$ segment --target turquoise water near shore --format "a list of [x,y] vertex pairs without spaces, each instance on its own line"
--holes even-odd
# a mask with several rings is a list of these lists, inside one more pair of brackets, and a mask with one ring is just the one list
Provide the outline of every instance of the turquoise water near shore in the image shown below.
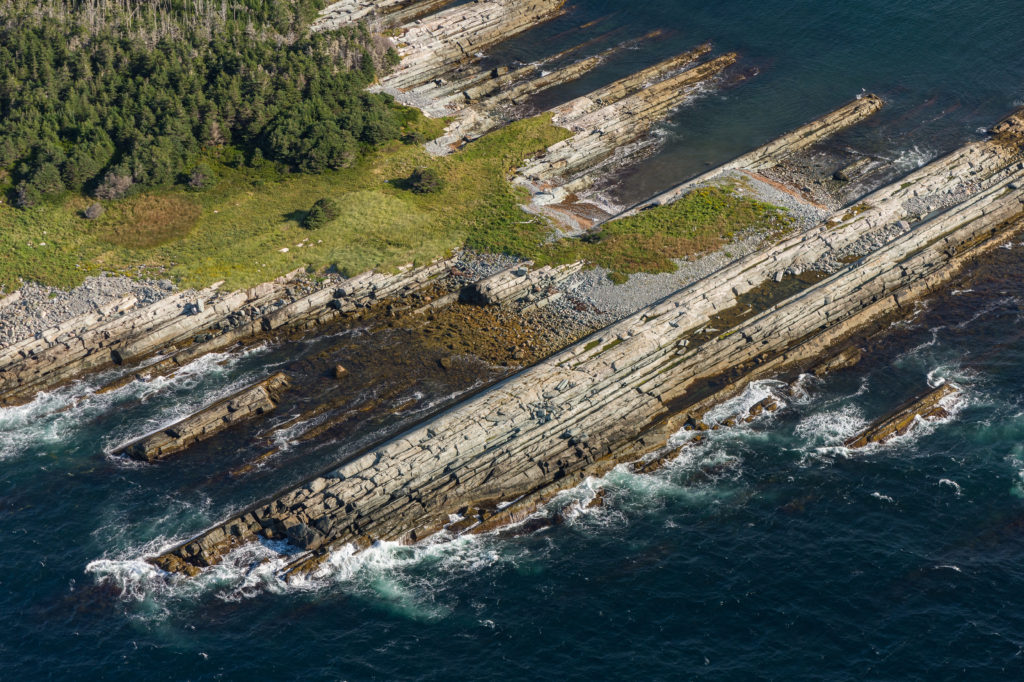
[[[783,398],[783,409],[746,427],[720,432],[655,475],[609,474],[604,507],[582,510],[597,481],[566,494],[554,507],[579,500],[580,511],[563,524],[521,536],[510,533],[412,548],[381,546],[355,557],[335,556],[327,576],[299,584],[280,583],[258,547],[193,581],[168,584],[140,559],[341,457],[389,426],[371,422],[343,441],[299,446],[250,476],[225,477],[225,462],[236,464],[247,444],[229,442],[155,467],[126,463],[103,454],[124,439],[150,430],[294,357],[295,347],[263,347],[242,355],[206,358],[160,386],[135,384],[99,397],[83,398],[85,386],[74,385],[19,408],[0,409],[0,567],[0,679],[644,679],[1019,679],[1024,670],[1024,288],[1024,244],[1013,244],[979,267],[949,295],[931,302],[868,351],[863,364],[821,381],[806,381],[806,397]],[[743,151],[844,102],[863,88],[887,98],[887,112],[850,134],[849,142],[913,165],[953,148],[1024,102],[1024,55],[1019,2],[729,2],[580,0],[563,16],[495,53],[529,60],[612,30],[619,41],[662,27],[666,34],[614,59],[602,70],[550,97],[578,94],[706,39],[741,54],[742,83],[707,95],[673,115],[660,152],[622,180],[621,196],[638,199]],[[966,389],[951,417],[882,447],[851,454],[840,446],[844,438],[915,393],[946,379]],[[752,402],[781,387],[761,381],[740,398]],[[440,385],[416,386],[421,401],[446,398]],[[369,340],[383,353],[415,354],[417,349]]]

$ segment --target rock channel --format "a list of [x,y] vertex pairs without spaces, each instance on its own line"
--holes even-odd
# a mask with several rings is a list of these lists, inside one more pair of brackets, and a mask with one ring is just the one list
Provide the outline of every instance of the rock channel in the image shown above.
[[705,45],[648,68],[554,109],[552,122],[573,132],[573,136],[549,147],[543,155],[530,161],[517,172],[517,182],[534,191],[534,203],[541,205],[560,202],[570,194],[587,188],[595,182],[590,173],[616,154],[635,154],[636,150],[628,147],[647,137],[652,127],[669,112],[693,96],[698,86],[718,76],[738,59],[736,53],[729,53],[697,65],[686,67],[711,49]]

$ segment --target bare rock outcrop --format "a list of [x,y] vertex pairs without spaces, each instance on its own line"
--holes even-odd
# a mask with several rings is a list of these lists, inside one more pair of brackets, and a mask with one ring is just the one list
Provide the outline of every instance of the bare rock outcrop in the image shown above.
[[918,396],[898,407],[893,412],[878,419],[860,433],[846,441],[845,446],[852,449],[862,448],[870,444],[883,444],[910,431],[919,421],[927,422],[949,417],[949,412],[945,403],[961,392],[956,385],[945,383]]
[[532,261],[527,261],[497,273],[467,286],[463,291],[460,298],[465,302],[487,305],[499,305],[511,302],[528,301],[532,302],[547,297],[551,289],[582,269],[584,263],[580,262],[558,266],[545,266],[531,271]]
[[[702,47],[656,65],[552,110],[554,124],[568,128],[575,135],[549,147],[543,155],[527,163],[516,172],[521,183],[548,193],[556,200],[561,200],[568,190],[553,193],[550,188],[567,182],[583,171],[591,171],[614,153],[646,136],[654,124],[693,95],[694,87],[717,76],[726,68],[735,63],[737,56],[733,53],[720,56],[710,61],[678,71],[681,65],[688,64],[706,52],[707,46]],[[573,191],[583,188],[578,182],[573,185]]]
[[[151,561],[166,570],[191,574],[217,562],[234,547],[257,538],[284,539],[297,548],[284,572],[288,575],[313,573],[332,550],[349,543],[361,548],[376,540],[417,541],[447,527],[453,532],[481,532],[523,519],[558,491],[665,447],[669,437],[690,420],[757,379],[814,365],[850,335],[911,307],[913,302],[937,288],[972,259],[1014,236],[1024,225],[1024,190],[1014,188],[1024,176],[1020,146],[997,136],[968,146],[877,192],[816,227],[740,259],[725,268],[436,417],[271,500],[263,502]],[[907,229],[831,276],[777,282],[775,274],[814,263],[826,253],[892,221],[909,218],[917,205],[969,180],[968,198],[908,223]],[[456,530],[452,514],[462,517]],[[908,204],[907,192],[918,192]]]
[[0,405],[24,403],[38,393],[90,372],[121,365],[134,365],[161,352],[165,355],[149,371],[163,371],[208,353],[270,333],[313,327],[389,298],[406,296],[448,271],[452,261],[443,259],[419,268],[407,264],[396,274],[368,272],[340,282],[330,278],[321,283],[299,285],[301,270],[249,289],[221,293],[219,283],[195,293],[180,292],[138,309],[131,300],[124,300],[96,312],[74,318],[37,336],[0,350]]
[[667,191],[628,209],[616,217],[625,217],[646,209],[670,203],[683,196],[695,187],[708,183],[730,170],[760,171],[776,165],[795,154],[817,143],[843,129],[857,124],[880,111],[884,104],[881,98],[871,93],[857,98],[847,104],[756,149],[710,171],[678,185]]
[[279,372],[218,401],[175,423],[119,447],[110,454],[117,455],[123,454],[136,459],[149,462],[161,460],[186,449],[195,443],[205,440],[232,426],[274,410],[280,401],[282,392],[289,387],[288,376]]
[[386,25],[394,26],[427,15],[452,3],[456,0],[340,0],[329,5],[321,11],[318,17],[311,26],[311,31],[326,31],[363,21],[383,21]]
[[398,50],[401,60],[396,70],[381,81],[384,87],[408,89],[445,76],[457,66],[476,59],[477,54],[491,46],[557,15],[561,10],[565,0],[484,0],[477,2],[453,7],[403,27],[398,43]]

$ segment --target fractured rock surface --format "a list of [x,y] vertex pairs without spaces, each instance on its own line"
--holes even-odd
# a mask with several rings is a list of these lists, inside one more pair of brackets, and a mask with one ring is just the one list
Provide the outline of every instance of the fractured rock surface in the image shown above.
[[635,206],[615,217],[625,217],[646,209],[670,203],[678,199],[697,186],[708,183],[727,171],[738,169],[753,171],[760,171],[776,165],[787,158],[817,143],[843,129],[854,125],[877,113],[885,103],[877,95],[869,94],[858,98],[838,109],[754,150]]
[[389,88],[406,89],[418,86],[445,75],[459,65],[474,60],[479,52],[533,26],[556,16],[561,10],[565,0],[484,0],[451,8],[404,26],[399,42],[398,52],[402,59],[396,70],[382,80],[382,85]]
[[368,272],[340,282],[331,280],[313,286],[299,287],[296,279],[302,270],[252,288],[223,294],[216,284],[195,294],[178,293],[140,309],[131,296],[95,312],[77,317],[39,335],[0,350],[0,406],[28,402],[35,394],[86,373],[121,365],[130,365],[161,352],[167,355],[149,369],[159,371],[179,366],[200,356],[273,331],[309,328],[390,297],[401,297],[421,288],[450,268],[447,259],[419,268],[405,267],[396,275]]
[[[549,147],[543,155],[529,162],[517,171],[521,183],[536,187],[565,184],[581,171],[592,170],[615,152],[645,137],[656,122],[693,95],[694,87],[716,76],[738,59],[733,52],[673,74],[683,64],[690,63],[708,50],[707,45],[697,49],[661,63],[552,110],[554,124],[568,128],[575,135]],[[572,186],[575,191],[590,183],[585,180]],[[557,197],[563,197],[567,190],[563,190]]]
[[960,389],[952,384],[946,383],[915,398],[902,405],[891,413],[880,418],[874,422],[862,432],[846,441],[845,445],[853,449],[862,448],[872,443],[883,444],[910,431],[919,420],[927,422],[948,417],[949,413],[944,403],[951,397],[960,394]]
[[[285,573],[313,573],[331,550],[349,543],[361,548],[376,540],[417,541],[448,526],[453,513],[470,520],[458,532],[480,532],[520,520],[558,491],[664,446],[669,436],[701,411],[742,389],[749,381],[773,375],[787,367],[813,364],[843,339],[933,291],[977,255],[1002,243],[1022,228],[1024,168],[1019,144],[999,135],[967,146],[872,194],[818,226],[748,256],[409,431],[276,498],[258,504],[196,538],[151,560],[166,570],[192,574],[219,561],[230,549],[259,538],[286,539],[298,549]],[[831,251],[902,219],[908,228],[830,277],[796,281],[785,273],[806,268]],[[968,199],[924,217],[911,215],[918,201],[935,201],[969,180]]]
[[312,31],[327,31],[362,21],[381,19],[389,25],[396,25],[426,15],[454,2],[456,0],[340,0],[324,8],[311,26]]
[[209,438],[234,425],[267,413],[274,410],[280,401],[281,393],[289,387],[288,376],[279,372],[214,403],[175,423],[117,448],[112,454],[124,454],[135,459],[151,462],[158,461],[183,450],[195,443]]

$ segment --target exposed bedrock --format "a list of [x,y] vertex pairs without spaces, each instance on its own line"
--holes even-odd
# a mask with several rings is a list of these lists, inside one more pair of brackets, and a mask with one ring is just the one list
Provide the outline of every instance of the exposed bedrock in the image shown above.
[[101,310],[68,321],[35,337],[0,349],[0,406],[27,402],[39,391],[50,389],[83,374],[120,365],[134,365],[161,352],[165,356],[146,369],[152,372],[170,370],[202,355],[273,332],[312,327],[391,297],[401,297],[421,288],[448,270],[452,261],[444,259],[419,268],[406,266],[396,274],[368,272],[346,280],[301,284],[296,280],[302,270],[252,288],[225,293],[216,285],[200,291],[175,294],[143,308],[134,308],[134,300],[123,300]]
[[406,26],[398,40],[398,51],[402,59],[395,71],[382,80],[382,86],[400,89],[408,89],[444,76],[458,66],[477,58],[479,52],[533,26],[557,16],[566,0],[484,0],[477,2],[453,7]]
[[499,305],[507,303],[524,301],[533,302],[546,299],[554,294],[553,288],[583,268],[583,263],[579,262],[558,266],[544,266],[535,270],[530,270],[533,261],[527,261],[469,285],[461,292],[460,301],[485,305]]
[[617,217],[625,217],[646,209],[671,203],[699,185],[706,184],[730,170],[761,171],[776,165],[796,153],[804,150],[845,128],[855,125],[878,112],[885,105],[882,99],[871,93],[858,98],[814,121],[798,128],[753,151],[736,158],[710,171],[678,185],[667,191],[628,209]]
[[[756,379],[815,365],[847,337],[899,312],[938,287],[972,259],[1015,235],[1022,226],[1021,152],[1018,144],[998,136],[966,147],[871,195],[861,204],[816,227],[747,256],[659,302],[297,488],[258,505],[150,561],[167,570],[191,574],[218,561],[232,548],[259,538],[286,539],[297,548],[283,573],[290,575],[313,573],[330,552],[349,543],[361,548],[376,540],[417,541],[447,527],[453,532],[480,532],[521,520],[558,491],[658,450],[687,422]],[[911,219],[919,200],[940,202],[943,191],[970,181],[969,197],[952,207],[939,208],[830,277],[785,277],[786,270],[807,267],[829,252],[895,220]]]
[[501,66],[485,69],[470,67],[451,75],[449,80],[429,82],[413,90],[416,94],[428,97],[430,102],[423,110],[430,116],[450,115],[472,105],[482,112],[492,111],[502,105],[510,103],[514,104],[532,95],[559,84],[571,81],[590,71],[609,56],[657,34],[649,35],[605,50],[595,55],[569,62],[569,57],[585,48],[589,43],[585,42],[561,52],[515,68]]
[[910,431],[917,423],[933,421],[949,417],[948,402],[960,393],[960,389],[953,384],[945,383],[918,396],[898,407],[891,413],[878,419],[862,432],[846,441],[845,445],[850,448],[861,448],[873,443],[883,444]]
[[[664,77],[695,58],[694,53],[687,53],[554,109],[553,123],[570,129],[575,135],[549,147],[543,155],[528,162],[517,171],[517,181],[549,197],[536,196],[535,203],[558,202],[570,191],[564,187],[560,193],[555,187],[563,185],[580,173],[593,170],[612,155],[647,136],[653,126],[671,110],[693,96],[696,86],[716,77],[726,68],[735,63],[737,55],[730,53]],[[573,183],[573,192],[590,185],[590,178],[583,177],[583,183]]]
[[154,462],[186,449],[195,443],[208,439],[230,427],[274,410],[280,401],[281,395],[289,386],[288,376],[279,372],[199,410],[195,413],[168,426],[119,447],[110,454],[123,454],[139,460]]
[[442,155],[452,152],[467,143],[519,117],[514,108],[530,97],[542,91],[577,79],[601,65],[606,57],[602,54],[586,58],[547,72],[543,71],[544,61],[502,75],[500,69],[489,72],[492,76],[479,84],[456,95],[438,98],[431,106],[425,108],[426,112],[436,116],[457,114],[456,119],[447,128],[441,137],[428,143],[427,148],[431,153]]
[[380,20],[390,26],[398,25],[432,13],[454,2],[456,0],[341,0],[325,7],[311,26],[312,31],[325,31],[334,29],[361,21]]

